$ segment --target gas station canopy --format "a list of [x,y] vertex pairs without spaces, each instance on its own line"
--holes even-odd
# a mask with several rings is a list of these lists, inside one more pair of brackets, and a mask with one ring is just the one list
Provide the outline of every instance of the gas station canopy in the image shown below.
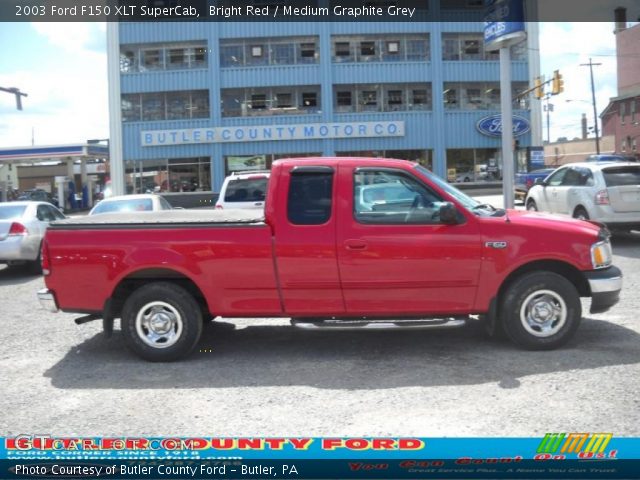
[[38,163],[57,162],[63,160],[84,160],[109,159],[109,150],[108,146],[97,144],[85,143],[87,144],[76,144],[52,146],[34,146],[22,147],[0,148],[0,162],[16,164],[21,163]]

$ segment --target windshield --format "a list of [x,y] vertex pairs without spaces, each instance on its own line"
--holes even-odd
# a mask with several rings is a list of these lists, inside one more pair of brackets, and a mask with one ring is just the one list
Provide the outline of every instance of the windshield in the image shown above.
[[417,165],[416,168],[419,172],[428,178],[428,179],[454,198],[467,209],[471,210],[481,203],[467,195],[451,185],[421,165]]
[[25,213],[26,206],[13,206],[5,205],[0,207],[0,220],[12,220],[20,218]]

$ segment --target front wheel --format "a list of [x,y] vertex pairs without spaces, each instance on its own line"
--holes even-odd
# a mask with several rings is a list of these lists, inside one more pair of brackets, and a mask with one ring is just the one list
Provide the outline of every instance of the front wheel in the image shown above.
[[579,325],[581,318],[581,306],[579,294],[574,285],[565,278],[553,272],[533,272],[525,275],[515,280],[513,284],[509,287],[503,300],[500,315],[503,327],[508,337],[515,343],[527,349],[534,350],[549,350],[562,346],[572,337]]
[[147,360],[157,362],[174,361],[182,358],[189,354],[196,346],[201,336],[203,323],[201,310],[195,299],[187,290],[176,284],[165,282],[158,282],[145,285],[136,290],[125,302],[122,312],[122,330],[126,345],[139,356]]

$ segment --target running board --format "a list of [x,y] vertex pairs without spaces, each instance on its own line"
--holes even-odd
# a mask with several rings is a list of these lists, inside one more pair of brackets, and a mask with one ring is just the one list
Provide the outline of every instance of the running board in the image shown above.
[[306,321],[303,319],[292,319],[291,324],[296,327],[308,330],[379,330],[394,329],[398,328],[403,329],[421,329],[458,328],[466,325],[466,318],[456,317],[458,318],[432,319],[425,319],[393,320],[395,321],[366,319],[360,320],[338,320]]

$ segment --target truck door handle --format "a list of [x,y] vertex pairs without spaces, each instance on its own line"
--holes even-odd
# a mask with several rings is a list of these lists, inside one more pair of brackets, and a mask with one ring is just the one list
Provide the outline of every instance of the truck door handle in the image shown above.
[[344,243],[346,249],[351,250],[365,250],[367,247],[367,243],[361,240],[357,240],[353,239],[355,240],[346,240]]

